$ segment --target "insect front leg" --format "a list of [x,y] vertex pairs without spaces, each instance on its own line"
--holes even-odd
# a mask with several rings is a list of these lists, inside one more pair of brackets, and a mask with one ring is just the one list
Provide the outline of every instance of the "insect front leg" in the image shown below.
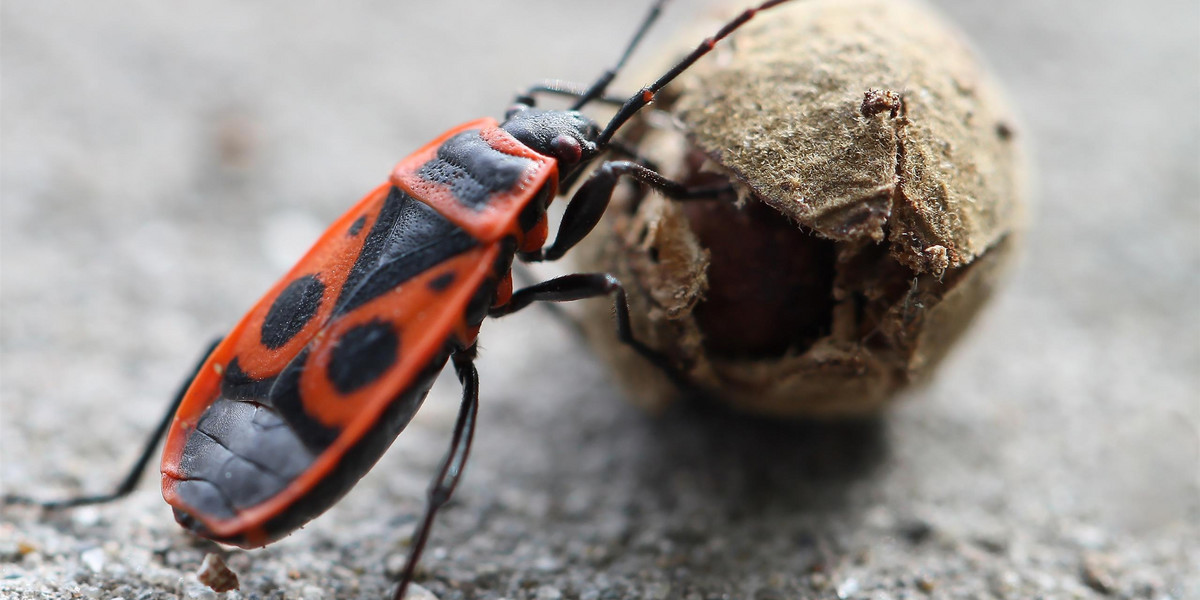
[[402,600],[415,574],[415,569],[430,534],[436,513],[448,502],[459,482],[471,449],[475,428],[478,405],[478,374],[474,364],[476,349],[474,345],[467,349],[454,353],[451,359],[463,389],[462,401],[448,452],[428,489],[426,510],[416,533],[412,547],[405,564],[393,600]]
[[528,262],[557,260],[578,243],[597,225],[607,208],[616,185],[621,176],[628,176],[659,191],[673,200],[706,200],[718,197],[732,189],[727,185],[696,187],[689,187],[669,179],[639,163],[628,161],[609,161],[600,165],[579,188],[572,197],[565,211],[554,244],[539,253],[524,254],[520,257]]
[[218,338],[212,342],[188,377],[184,380],[156,429],[147,440],[140,455],[119,485],[111,493],[95,495],[84,495],[52,501],[44,501],[17,495],[4,495],[3,504],[16,504],[35,505],[50,509],[61,509],[93,504],[105,503],[119,499],[132,492],[168,428],[190,385],[209,356],[223,338]]

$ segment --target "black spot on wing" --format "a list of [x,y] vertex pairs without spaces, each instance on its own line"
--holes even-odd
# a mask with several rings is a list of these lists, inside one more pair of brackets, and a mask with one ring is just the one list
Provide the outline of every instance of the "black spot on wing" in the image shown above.
[[367,219],[366,214],[357,218],[351,225],[347,232],[348,235],[352,237],[357,236],[361,231],[365,225]]
[[316,276],[310,274],[298,278],[290,283],[277,297],[268,312],[261,327],[260,338],[263,345],[270,349],[278,349],[287,343],[316,315],[326,287]]
[[365,240],[363,249],[352,268],[338,298],[334,315],[345,314],[438,264],[476,246],[478,242],[465,231],[452,223],[433,209],[398,188],[393,187],[386,200],[379,217]]
[[428,283],[428,288],[436,292],[442,292],[449,288],[451,284],[455,281],[456,277],[455,273],[451,270],[436,277]]
[[400,337],[389,322],[378,320],[374,320],[350,329],[335,343],[327,370],[327,374],[334,387],[342,394],[349,394],[371,383],[383,375],[399,356]]
[[490,147],[480,136],[478,131],[467,131],[456,135],[445,141],[438,149],[436,157],[422,166],[417,174],[424,179],[449,186],[456,199],[465,206],[478,210],[486,206],[491,194],[510,189],[515,186],[533,162],[528,159],[505,154]]

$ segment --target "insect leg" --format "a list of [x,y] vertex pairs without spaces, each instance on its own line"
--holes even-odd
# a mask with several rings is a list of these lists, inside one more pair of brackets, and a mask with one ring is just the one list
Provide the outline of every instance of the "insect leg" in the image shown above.
[[680,389],[690,389],[690,385],[666,356],[637,339],[633,333],[627,297],[624,287],[616,277],[607,273],[590,273],[586,274],[572,274],[545,281],[514,292],[508,304],[491,310],[489,316],[498,317],[516,312],[535,302],[566,302],[615,294],[614,301],[617,323],[618,338],[666,374]]
[[51,501],[42,501],[23,496],[13,495],[4,495],[3,504],[17,504],[36,505],[49,509],[60,509],[93,504],[106,503],[126,496],[135,488],[145,468],[169,426],[190,385],[209,356],[223,338],[217,338],[204,353],[192,372],[181,385],[161,421],[153,433],[147,440],[139,457],[122,481],[113,492],[106,494],[74,497]]
[[478,403],[478,374],[473,362],[477,347],[473,347],[453,354],[453,362],[457,375],[463,387],[463,397],[449,449],[437,474],[428,489],[426,510],[416,533],[412,547],[401,575],[393,600],[402,600],[415,574],[415,569],[430,534],[434,519],[438,511],[450,498],[459,482],[469,454],[474,435]]
[[562,218],[557,236],[553,244],[539,255],[521,255],[525,261],[557,260],[586,236],[598,223],[606,210],[619,177],[625,175],[656,189],[674,200],[703,200],[715,198],[731,189],[729,185],[690,188],[669,179],[639,163],[628,161],[609,161],[598,167],[573,195]]
[[[518,95],[515,102],[529,106],[536,106],[535,94],[548,94],[578,99],[587,94],[587,89],[581,83],[558,80],[548,80],[531,86],[523,93]],[[592,100],[619,107],[626,102],[627,96],[615,96],[605,95]]]

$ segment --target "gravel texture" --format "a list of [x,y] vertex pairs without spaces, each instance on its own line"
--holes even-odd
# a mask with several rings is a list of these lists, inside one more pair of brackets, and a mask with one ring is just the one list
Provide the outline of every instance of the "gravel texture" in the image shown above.
[[[437,598],[601,599],[1200,598],[1200,141],[1200,9],[1194,1],[1006,3],[939,1],[993,63],[1026,120],[1020,131],[1034,151],[1036,209],[1023,260],[1012,281],[932,383],[874,422],[774,423],[693,407],[652,418],[632,407],[584,345],[542,310],[485,324],[480,365],[483,394],[477,447],[465,481],[437,527],[418,581]],[[412,3],[386,1],[300,7],[291,2],[94,2],[7,0],[0,10],[0,195],[0,480],[4,489],[48,496],[104,489],[120,474],[206,340],[229,326],[330,220],[384,178],[395,161],[452,124],[504,110],[519,85],[549,76],[587,79],[610,62],[646,3]],[[116,504],[52,514],[11,506],[0,515],[0,596],[18,598],[217,598],[195,576],[206,553],[220,552],[241,581],[225,598],[382,598],[401,563],[428,477],[443,453],[459,397],[452,378],[444,377],[406,433],[352,494],[306,529],[262,551],[229,551],[191,537],[175,525],[150,475],[134,495]],[[701,6],[676,2],[652,44]]]

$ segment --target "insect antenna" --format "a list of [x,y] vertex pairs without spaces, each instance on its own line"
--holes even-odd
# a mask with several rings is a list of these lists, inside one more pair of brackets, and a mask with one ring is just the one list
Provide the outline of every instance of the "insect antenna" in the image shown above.
[[608,86],[623,67],[646,33],[659,16],[667,0],[656,0],[623,53],[616,65],[606,71],[584,92],[580,96],[571,108],[573,110],[578,110],[590,102],[604,95]]
[[600,149],[607,145],[617,130],[640,110],[651,102],[657,93],[702,57],[712,51],[716,44],[752,19],[757,13],[775,7],[790,0],[769,0],[757,6],[745,10],[740,15],[728,22],[713,36],[704,40],[688,55],[651,85],[645,87],[635,95],[628,99],[599,135],[595,143]]

